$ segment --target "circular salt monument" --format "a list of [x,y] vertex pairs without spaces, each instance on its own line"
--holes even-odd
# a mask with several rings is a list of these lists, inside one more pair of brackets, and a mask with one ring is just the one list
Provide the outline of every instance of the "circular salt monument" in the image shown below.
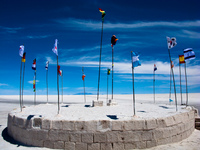
[[108,149],[112,150],[119,149],[121,150],[126,149],[132,149],[136,148],[140,149],[153,147],[158,145],[181,141],[189,136],[194,130],[195,111],[190,107],[178,106],[178,111],[175,110],[175,106],[171,105],[161,105],[136,103],[137,111],[135,116],[133,116],[133,112],[132,105],[128,104],[121,104],[114,106],[91,107],[90,105],[80,104],[62,104],[60,107],[60,113],[56,114],[58,108],[56,104],[41,104],[36,106],[24,107],[22,113],[19,108],[12,111],[8,114],[8,134],[17,141],[18,141],[27,145],[57,149],[82,150],[99,150]]

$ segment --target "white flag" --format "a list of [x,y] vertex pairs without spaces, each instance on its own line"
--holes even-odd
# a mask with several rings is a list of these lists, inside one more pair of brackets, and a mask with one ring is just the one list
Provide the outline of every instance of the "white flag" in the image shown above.
[[23,56],[24,50],[24,46],[22,44],[19,49],[19,54],[22,58]]
[[176,38],[175,37],[169,38],[171,37],[166,37],[167,39],[168,49],[170,49],[177,45],[176,40]]
[[58,56],[57,44],[58,40],[56,38],[54,48],[51,50]]
[[48,62],[47,60],[46,65],[45,67],[47,71],[48,69],[49,61]]
[[193,50],[191,49],[193,48],[186,48],[188,49],[184,49],[184,57],[185,61],[193,59],[195,59],[195,54]]

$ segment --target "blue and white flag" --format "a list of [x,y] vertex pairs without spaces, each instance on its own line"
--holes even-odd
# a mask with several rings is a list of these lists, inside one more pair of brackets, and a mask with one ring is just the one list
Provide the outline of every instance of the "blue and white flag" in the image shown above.
[[56,38],[54,46],[55,47],[51,50],[58,56],[57,44],[58,40]]
[[21,45],[19,49],[19,54],[22,58],[23,57],[24,51],[24,45]]
[[46,65],[45,67],[47,71],[48,69],[49,61],[48,62],[47,60]]
[[169,102],[173,102],[173,100],[171,99],[169,99]]
[[184,49],[184,57],[185,61],[193,59],[195,59],[195,54],[193,50],[191,49],[193,48],[186,48],[188,49]]
[[169,38],[171,37],[166,37],[167,39],[168,49],[170,49],[177,45],[176,40],[176,38],[175,37]]
[[134,52],[132,52],[132,65],[133,69],[135,67],[141,66],[141,64],[138,57],[140,56],[138,55]]

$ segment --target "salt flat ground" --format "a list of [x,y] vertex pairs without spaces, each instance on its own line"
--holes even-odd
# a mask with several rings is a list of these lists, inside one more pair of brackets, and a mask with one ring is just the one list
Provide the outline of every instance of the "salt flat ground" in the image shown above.
[[[180,106],[181,101],[180,94],[177,94],[178,110],[176,113],[175,102],[169,103],[169,94],[156,94],[155,103],[152,94],[136,94],[136,116],[139,118],[160,117],[160,115],[168,116],[167,115],[181,112],[185,106]],[[0,131],[2,136],[0,138],[0,149],[5,150],[3,149],[11,150],[18,149],[22,150],[27,149],[48,149],[46,148],[42,148],[25,146],[20,144],[15,141],[13,141],[7,137],[6,133],[7,121],[7,114],[14,109],[17,108],[16,112],[19,108],[19,96],[13,95],[0,95]],[[156,147],[150,148],[150,150],[160,150],[158,149],[175,150],[179,149],[182,150],[198,150],[200,141],[200,130],[195,130],[192,135],[188,138],[180,142],[171,144],[158,146]],[[92,100],[96,100],[96,95],[86,95],[86,103],[84,103],[84,95],[63,95],[63,103],[60,108],[61,108],[60,112],[61,114],[64,112],[63,109],[71,109],[76,107],[83,108],[85,105],[88,106],[92,105]],[[132,105],[132,95],[114,95],[114,99],[118,104],[118,106],[113,106],[108,108],[107,106],[102,107],[102,110],[109,109],[113,110],[119,108],[120,110],[122,105],[127,109],[123,111],[120,111],[121,115],[117,114],[119,118],[125,120],[132,116],[133,112]],[[200,93],[189,93],[189,99],[188,104],[194,106],[200,110],[200,103],[199,96],[200,98]],[[54,106],[54,110],[52,110],[52,115],[57,114],[57,105],[58,95],[49,95],[48,100],[50,106]],[[34,104],[34,95],[25,95],[23,98],[24,102],[24,106],[28,107]],[[36,104],[45,104],[47,101],[47,96],[43,95],[38,95],[36,98]],[[93,119],[91,115],[87,115],[86,111],[84,115],[77,119],[85,119],[82,117],[87,116],[85,120]],[[106,103],[106,95],[100,95],[100,100],[104,101],[104,106]],[[100,106],[98,113],[93,115],[94,116],[99,119],[101,112]],[[183,94],[183,103],[185,103],[185,94]],[[60,101],[62,104],[62,96],[60,96]],[[174,99],[174,95],[172,95],[172,99]],[[65,105],[67,107],[61,107]],[[65,113],[63,116],[67,116]],[[158,113],[154,110],[156,109]],[[67,117],[72,117],[71,115]],[[109,98],[111,97],[109,94]]]

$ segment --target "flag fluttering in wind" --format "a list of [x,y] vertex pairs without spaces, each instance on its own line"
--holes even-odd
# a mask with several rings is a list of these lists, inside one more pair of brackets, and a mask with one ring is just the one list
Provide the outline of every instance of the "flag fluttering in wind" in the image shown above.
[[49,61],[48,62],[47,60],[46,65],[45,67],[47,71],[48,69]]
[[136,67],[141,66],[141,64],[139,60],[139,55],[138,55],[134,52],[132,52],[132,62],[133,68]]
[[24,62],[25,64],[26,59],[25,58],[26,52],[23,53],[22,62]]
[[171,68],[175,67],[174,66],[174,64],[172,60],[171,62]]
[[22,58],[23,57],[24,51],[24,45],[21,45],[19,49],[19,54]]
[[33,60],[32,69],[35,70],[36,70],[36,59]]
[[102,18],[103,20],[105,15],[106,15],[105,11],[100,8],[99,9],[99,10],[102,14]]
[[107,69],[107,75],[110,75],[110,69]]
[[179,64],[185,63],[184,55],[179,55]]
[[177,45],[176,40],[176,38],[175,37],[169,38],[171,37],[167,37],[168,50],[169,49],[170,49]]
[[184,49],[184,57],[185,61],[195,59],[195,54],[193,50],[191,49],[193,48],[186,48],[188,49]]
[[55,41],[54,48],[51,50],[58,56],[57,44],[58,40],[56,38]]
[[58,73],[61,77],[62,73],[60,69],[60,66],[58,65],[57,71],[58,69]]
[[114,34],[111,38],[111,44],[112,48],[114,44],[115,45],[118,39],[117,39],[115,35]]
[[158,70],[157,69],[156,64],[154,64],[154,71]]
[[36,80],[35,82],[35,77],[34,75],[33,86],[33,90],[35,93],[36,89],[35,91],[35,86]]
[[84,73],[82,76],[82,80],[84,81],[85,75]]

